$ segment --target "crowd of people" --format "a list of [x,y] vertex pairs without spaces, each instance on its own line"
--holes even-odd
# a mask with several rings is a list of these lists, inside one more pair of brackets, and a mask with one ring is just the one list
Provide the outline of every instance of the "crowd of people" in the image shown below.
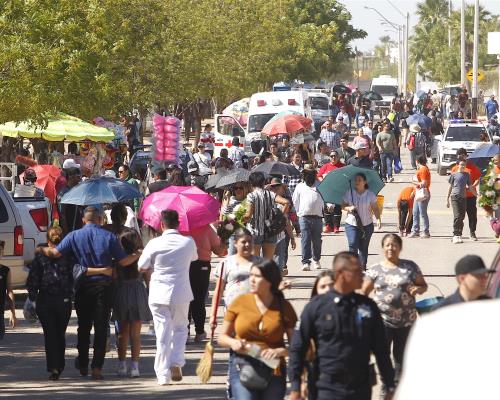
[[[217,233],[216,227],[209,224],[183,235],[178,229],[182,215],[170,208],[161,213],[161,229],[147,232],[138,220],[139,200],[113,205],[84,207],[61,203],[62,196],[82,181],[81,167],[72,159],[66,159],[58,186],[57,205],[60,223],[47,231],[47,245],[38,248],[28,276],[27,288],[44,332],[47,367],[51,380],[58,380],[65,367],[65,335],[74,304],[78,320],[78,355],[73,363],[80,375],[100,379],[111,334],[108,325],[112,319],[117,337],[118,375],[140,377],[141,323],[152,320],[156,339],[155,372],[159,386],[181,381],[191,323],[194,327],[194,343],[206,341],[207,299],[214,254],[223,259],[215,269],[216,289],[223,301],[213,296],[207,324],[217,327],[217,310],[224,305],[224,315],[217,342],[229,350],[228,379],[228,399],[283,399],[286,393],[287,374],[291,385],[290,399],[369,399],[376,378],[370,355],[374,354],[383,385],[383,396],[390,399],[401,375],[405,347],[409,332],[417,317],[415,297],[426,292],[427,284],[417,263],[401,258],[403,236],[429,238],[431,231],[427,210],[430,199],[431,175],[427,162],[432,130],[404,123],[414,107],[397,95],[392,104],[392,116],[375,123],[356,94],[323,125],[315,143],[290,144],[287,134],[276,137],[252,159],[247,158],[237,138],[215,158],[211,125],[206,126],[193,152],[187,150],[181,162],[154,168],[149,183],[137,178],[126,163],[104,172],[140,189],[146,196],[173,186],[195,186],[205,191],[211,177],[237,168],[250,169],[249,178],[210,193],[221,201],[220,219],[242,213],[240,225],[226,242]],[[410,153],[414,177],[397,198],[398,232],[384,235],[381,243],[383,259],[375,264],[369,259],[368,249],[374,230],[381,227],[381,211],[376,194],[368,184],[367,174],[374,170],[385,183],[391,183],[402,168],[400,152],[403,145]],[[467,150],[459,149],[457,165],[450,175],[447,205],[453,207],[453,243],[462,243],[463,218],[468,215],[471,240],[476,240],[477,200],[481,172],[467,158]],[[311,299],[299,318],[291,302],[286,299],[289,249],[300,245],[302,271],[322,270],[322,233],[340,234],[342,227],[346,235],[345,250],[335,254],[331,271],[322,271],[315,282]],[[473,300],[485,296],[485,277],[489,272],[479,258],[465,258],[456,265],[459,290],[442,304]],[[350,166],[361,167],[352,180],[352,186],[337,204],[325,203],[317,187],[330,172]],[[0,268],[0,294],[10,297],[12,328],[16,325],[14,298],[7,270]],[[288,173],[265,174],[259,170],[267,162],[288,164]],[[25,184],[37,182],[34,169],[25,170]],[[92,327],[94,331],[92,360],[88,357]],[[494,165],[499,169],[500,159],[497,154]],[[433,114],[434,128],[440,116]],[[356,135],[350,142],[351,127]],[[126,353],[130,344],[130,364]]]

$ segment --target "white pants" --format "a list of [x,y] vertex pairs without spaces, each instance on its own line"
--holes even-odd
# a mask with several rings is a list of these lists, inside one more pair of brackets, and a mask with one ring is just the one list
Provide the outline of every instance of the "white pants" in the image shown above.
[[149,304],[152,314],[154,323],[156,338],[156,352],[154,368],[158,379],[165,379],[170,380],[170,367],[176,365],[183,367],[185,363],[185,359],[184,355],[188,333],[188,319],[189,303],[173,304],[168,305],[162,304]]

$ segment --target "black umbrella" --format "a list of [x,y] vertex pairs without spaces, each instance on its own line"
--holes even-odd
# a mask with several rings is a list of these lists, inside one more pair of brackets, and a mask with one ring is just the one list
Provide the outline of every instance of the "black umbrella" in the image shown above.
[[332,92],[344,94],[348,94],[351,93],[351,89],[348,87],[342,84],[337,84],[332,87]]
[[216,189],[220,189],[227,186],[232,185],[239,182],[247,182],[249,178],[251,172],[245,169],[241,168],[230,170],[227,174],[220,179],[216,186]]
[[217,174],[213,175],[210,176],[205,184],[205,189],[208,190],[215,189],[220,180],[231,172],[231,171],[224,168],[220,168],[217,172]]
[[276,175],[291,176],[295,176],[299,174],[296,168],[288,164],[282,162],[276,161],[266,161],[253,169],[252,172],[261,172],[267,175]]
[[373,101],[379,101],[383,99],[381,95],[379,93],[372,91],[368,91],[363,93],[362,97]]

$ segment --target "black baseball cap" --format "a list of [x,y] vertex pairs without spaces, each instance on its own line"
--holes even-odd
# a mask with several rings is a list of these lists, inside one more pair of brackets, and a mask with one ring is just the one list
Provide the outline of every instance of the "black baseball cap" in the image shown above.
[[455,270],[455,275],[474,274],[492,273],[496,271],[487,268],[482,258],[476,255],[468,255],[463,257],[456,263]]

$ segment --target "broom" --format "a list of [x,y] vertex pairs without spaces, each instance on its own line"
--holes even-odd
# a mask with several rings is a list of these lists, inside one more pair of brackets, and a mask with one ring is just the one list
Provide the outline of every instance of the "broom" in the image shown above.
[[[196,373],[202,383],[207,383],[210,379],[212,375],[212,370],[214,350],[214,345],[213,345],[215,329],[217,328],[215,322],[211,329],[211,334],[209,342],[206,344],[204,353],[201,358],[196,370]],[[220,274],[218,280],[218,289],[216,294],[215,313],[215,319],[217,318],[217,314],[221,295],[221,287],[224,265],[222,262]]]

